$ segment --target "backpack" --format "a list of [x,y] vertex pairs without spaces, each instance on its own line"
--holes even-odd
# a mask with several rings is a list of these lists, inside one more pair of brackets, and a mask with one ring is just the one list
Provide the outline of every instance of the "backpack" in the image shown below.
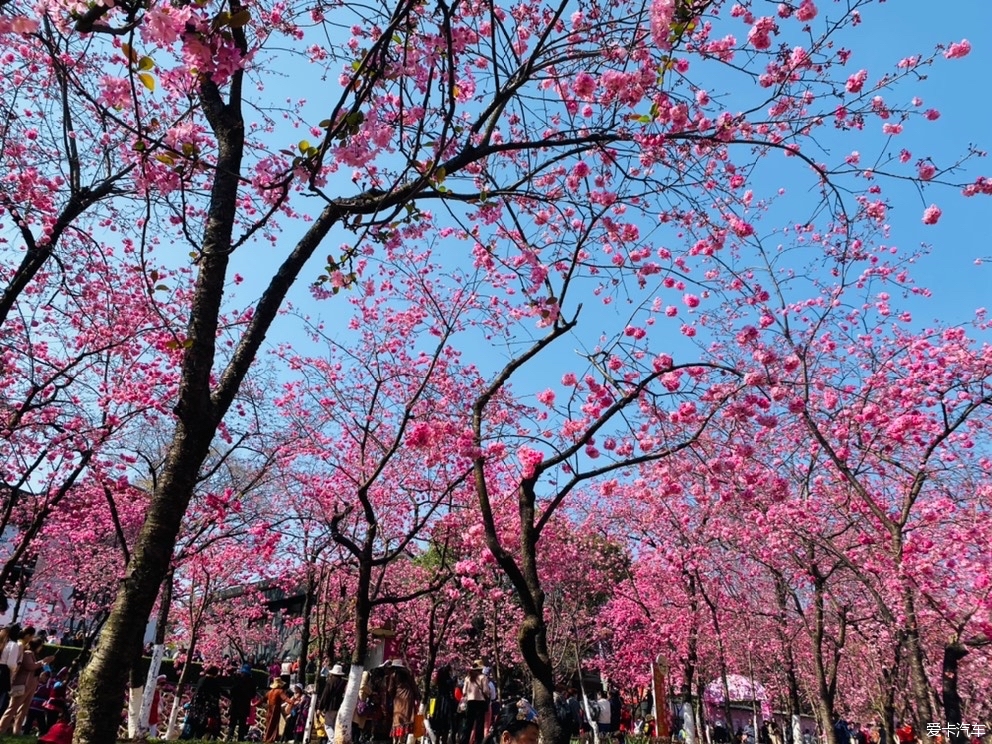
[[598,721],[599,715],[599,702],[592,700],[588,700],[588,714],[590,717],[590,722]]

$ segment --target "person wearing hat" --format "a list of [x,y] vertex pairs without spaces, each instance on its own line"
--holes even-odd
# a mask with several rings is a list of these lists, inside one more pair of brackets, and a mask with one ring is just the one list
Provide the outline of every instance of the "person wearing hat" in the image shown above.
[[299,718],[299,714],[304,702],[303,686],[298,683],[294,683],[290,686],[291,692],[291,700],[290,704],[284,706],[284,711],[286,716],[286,720],[282,740],[288,742],[294,740],[297,725]]
[[309,718],[310,705],[314,704],[314,697],[315,689],[312,684],[302,689],[300,685],[295,685],[300,691],[295,707],[295,724],[292,732],[294,741],[301,744],[303,740]]
[[270,685],[266,698],[266,724],[262,742],[269,744],[278,740],[280,725],[283,715],[283,705],[292,701],[290,697],[285,690],[285,683],[280,677],[276,677]]
[[252,668],[250,664],[243,664],[236,675],[232,678],[229,694],[230,703],[229,712],[229,723],[227,741],[246,741],[248,734],[248,721],[252,700],[256,697],[257,689],[252,674]]
[[482,744],[485,726],[486,715],[490,708],[489,699],[490,692],[489,681],[483,670],[485,665],[482,659],[478,659],[473,664],[472,668],[464,680],[462,686],[462,699],[459,707],[463,709],[464,716],[460,744]]
[[420,697],[419,688],[413,675],[401,659],[393,659],[386,672],[383,682],[384,698],[391,706],[391,710],[385,711],[387,717],[391,717],[391,733],[393,740],[397,744],[405,744],[407,738],[412,732]]
[[329,741],[333,741],[335,724],[338,711],[342,703],[347,683],[347,673],[342,664],[338,663],[333,665],[330,670],[318,702],[318,712],[324,717],[324,728]]

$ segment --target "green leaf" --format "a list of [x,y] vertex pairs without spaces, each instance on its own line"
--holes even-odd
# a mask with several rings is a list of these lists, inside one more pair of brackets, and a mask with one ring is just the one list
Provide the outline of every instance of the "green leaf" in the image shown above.
[[155,88],[155,78],[150,74],[146,72],[138,72],[138,77],[142,84],[150,91],[154,92]]
[[312,147],[308,140],[304,139],[298,143],[298,148],[301,153],[305,154]]
[[346,116],[345,121],[348,126],[353,128],[359,126],[365,120],[365,114],[360,110],[351,112]]
[[155,159],[164,164],[171,166],[175,164],[175,160],[173,156],[167,153],[160,153],[155,155]]
[[154,61],[148,56],[142,56],[138,62],[138,70],[145,71],[153,69],[155,65]]
[[158,284],[153,288],[157,291],[168,291],[169,287],[163,284]]
[[144,152],[147,148],[147,144],[143,141],[139,140],[134,144],[133,149],[138,152]]
[[318,123],[319,128],[327,129],[331,126],[332,122],[328,119],[325,119]]

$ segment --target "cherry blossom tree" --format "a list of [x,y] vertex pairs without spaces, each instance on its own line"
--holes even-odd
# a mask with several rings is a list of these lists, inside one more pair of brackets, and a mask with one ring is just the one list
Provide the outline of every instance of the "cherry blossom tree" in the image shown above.
[[[65,235],[93,242],[101,252],[117,242],[113,229],[127,229],[141,255],[157,243],[191,254],[195,279],[173,341],[176,363],[171,393],[158,403],[172,418],[166,456],[97,652],[81,680],[78,741],[110,741],[127,662],[137,651],[205,462],[280,308],[313,254],[333,239],[313,294],[326,299],[359,282],[369,253],[383,255],[430,237],[465,245],[517,328],[537,325],[547,336],[513,330],[498,338],[529,352],[507,354],[475,403],[472,454],[489,545],[525,599],[525,657],[539,679],[537,701],[554,740],[540,582],[528,538],[516,570],[487,504],[521,494],[518,528],[539,535],[570,491],[638,459],[621,452],[605,466],[589,465],[600,450],[592,440],[616,424],[616,442],[655,457],[686,442],[728,390],[702,372],[710,362],[671,363],[646,346],[647,329],[669,317],[688,338],[709,322],[706,287],[722,258],[748,253],[761,165],[786,163],[819,189],[826,211],[808,227],[825,256],[860,261],[864,228],[884,219],[886,203],[858,164],[822,152],[815,136],[830,127],[851,131],[878,126],[890,137],[929,115],[920,105],[895,106],[886,91],[920,73],[930,58],[909,59],[890,76],[852,70],[841,36],[854,30],[868,2],[853,2],[829,17],[810,0],[761,9],[715,2],[592,3],[578,10],[568,3],[528,2],[518,6],[470,3],[311,6],[303,3],[153,5],[132,0],[89,6],[54,1],[40,10],[14,0],[6,4],[0,31],[14,49],[12,84],[32,116],[11,117],[4,134],[19,187],[6,193],[3,209],[19,232],[25,266],[7,279],[4,299],[20,297],[57,258]],[[587,361],[566,392],[579,411],[556,410],[557,427],[525,425],[520,437],[551,442],[547,452],[530,442],[517,458],[484,449],[498,443],[492,416],[513,409],[508,383],[520,368],[574,329],[579,305],[592,299],[631,304],[631,324],[578,340]],[[225,292],[248,253],[274,265],[255,271],[260,297],[224,317]],[[924,172],[896,157],[871,174],[949,183],[952,164]],[[673,425],[650,398],[668,379],[686,398]],[[288,75],[322,92],[312,101],[289,101],[268,92]],[[536,486],[549,476],[549,509],[538,513]],[[941,49],[949,59],[968,54],[966,41]],[[986,179],[963,185],[969,194],[992,192]],[[625,408],[644,418],[630,427],[617,421]],[[922,215],[927,224],[941,218],[937,205]],[[28,119],[54,122],[34,128]]]
[[[355,281],[353,330],[359,338],[347,345],[330,337],[315,324],[313,334],[327,345],[326,358],[291,356],[289,366],[302,372],[302,380],[290,384],[279,402],[297,438],[283,459],[293,462],[302,493],[301,511],[327,526],[329,543],[337,545],[355,570],[351,671],[336,728],[336,738],[348,742],[361,676],[368,652],[373,609],[398,604],[435,591],[449,578],[451,565],[444,542],[435,545],[442,553],[435,571],[417,570],[420,581],[397,582],[391,575],[391,566],[416,569],[409,561],[437,518],[460,502],[470,462],[449,444],[465,434],[467,415],[462,402],[471,396],[477,373],[463,364],[451,341],[478,313],[477,283],[470,277],[450,291],[434,287],[429,251],[395,252],[393,261]],[[405,301],[398,307],[382,304],[380,294],[393,287]]]

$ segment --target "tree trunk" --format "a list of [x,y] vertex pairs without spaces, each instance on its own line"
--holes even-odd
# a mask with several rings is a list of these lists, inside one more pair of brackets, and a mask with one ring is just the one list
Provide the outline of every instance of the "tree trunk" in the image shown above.
[[176,685],[173,704],[167,725],[166,740],[173,740],[177,738],[179,734],[177,730],[178,716],[182,706],[182,697],[187,686],[187,682],[191,665],[191,659],[195,651],[197,638],[195,634],[191,637],[191,642],[187,652],[186,659],[181,673]]
[[681,693],[682,703],[681,709],[683,721],[684,744],[695,744],[695,730],[692,688],[694,680],[698,655],[697,636],[694,626],[690,632],[688,652],[683,669],[683,680]]
[[944,719],[948,731],[950,744],[966,744],[969,737],[960,731],[961,721],[961,701],[958,689],[958,662],[968,654],[968,649],[956,639],[945,645],[943,653],[942,672],[942,703],[944,711]]
[[825,744],[846,744],[837,742],[833,727],[833,694],[828,683],[826,665],[824,659],[823,643],[824,639],[824,601],[822,579],[814,576],[814,623],[812,645],[814,670],[817,684],[817,696],[816,705],[820,721],[823,728]]
[[313,574],[312,565],[307,566],[307,577],[300,635],[301,648],[298,663],[297,682],[305,687],[307,683],[306,672],[309,660],[309,651],[311,631],[311,618],[315,602],[315,582]]
[[909,663],[912,695],[916,717],[917,735],[925,741],[929,738],[927,734],[927,724],[935,721],[930,694],[930,686],[926,671],[922,645],[919,634],[917,614],[915,610],[915,600],[912,589],[907,584],[903,591],[903,608],[905,621],[905,636]]
[[181,422],[160,486],[152,498],[147,516],[139,534],[128,570],[101,635],[101,641],[83,672],[78,689],[79,711],[74,741],[80,744],[113,744],[117,737],[117,728],[128,671],[121,659],[134,657],[140,653],[145,629],[163,579],[170,565],[175,541],[195,484],[195,475],[207,454],[210,436],[188,436]]
[[139,656],[131,662],[128,677],[128,686],[129,690],[127,712],[127,739],[135,739],[138,734],[140,718],[141,702],[143,698],[145,680],[140,673]]
[[171,608],[172,587],[174,572],[171,568],[163,584],[155,642],[150,662],[140,709],[137,734],[137,738],[145,738],[149,731],[149,720],[162,659],[164,655],[166,629]]
[[[77,744],[114,744],[126,682],[126,668],[120,661],[134,658],[141,650],[144,632],[160,587],[171,563],[175,542],[216,429],[234,397],[228,388],[223,399],[212,398],[212,380],[220,312],[232,243],[233,226],[238,207],[238,192],[245,136],[238,95],[241,73],[237,73],[237,83],[232,83],[231,104],[224,104],[214,83],[204,78],[200,82],[200,92],[208,119],[217,136],[218,156],[188,324],[175,414],[176,422],[161,478],[150,499],[148,510],[99,644],[81,678],[77,693],[78,713],[74,739]],[[224,383],[236,389],[250,364],[251,353]]]
[[801,744],[802,740],[801,719],[801,704],[799,690],[799,684],[793,647],[788,636],[788,588],[781,573],[775,573],[775,580],[776,598],[779,612],[778,623],[778,631],[780,647],[784,655],[791,734],[792,744]]
[[371,545],[374,535],[366,539],[366,556],[359,560],[358,578],[355,593],[355,610],[354,623],[355,641],[351,661],[351,665],[343,700],[335,722],[334,735],[334,744],[352,744],[352,723],[357,705],[365,662],[368,652],[369,628],[371,613],[371,576],[372,572]]
[[[558,744],[568,744],[569,738],[567,730],[560,726],[556,714],[554,702],[554,674],[547,643],[547,628],[541,615],[525,615],[518,634],[518,644],[529,670],[533,676],[533,704],[539,716],[542,741]],[[543,592],[537,606],[543,611]]]

